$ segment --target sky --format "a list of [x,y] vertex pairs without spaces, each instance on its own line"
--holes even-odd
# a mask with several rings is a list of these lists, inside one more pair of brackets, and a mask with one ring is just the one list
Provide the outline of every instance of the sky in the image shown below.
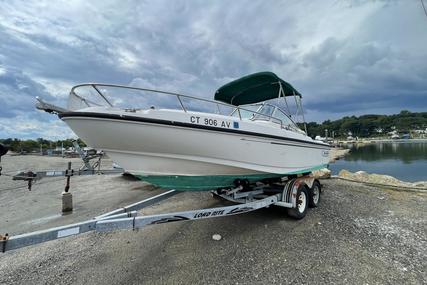
[[343,0],[225,1],[161,1],[6,1],[0,0],[0,137],[61,139],[75,136],[69,128],[55,116],[36,110],[34,106],[36,96],[58,105],[66,107],[68,94],[72,86],[86,82],[101,82],[153,88],[212,99],[216,90],[222,85],[241,76],[260,71],[271,71],[292,84],[303,96],[306,121],[334,120],[349,115],[376,114],[392,114],[404,109],[415,112],[427,111],[427,17],[419,0],[384,1]]

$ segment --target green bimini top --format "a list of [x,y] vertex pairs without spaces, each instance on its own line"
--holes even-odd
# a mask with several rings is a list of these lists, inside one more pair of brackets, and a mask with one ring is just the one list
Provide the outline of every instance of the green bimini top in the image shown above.
[[[301,94],[290,84],[280,78],[275,74],[271,72],[261,72],[248,75],[228,83],[221,87],[216,91],[214,99],[223,102],[237,106],[256,103],[284,96],[291,96],[296,95],[301,97]],[[281,84],[283,93],[279,94]]]

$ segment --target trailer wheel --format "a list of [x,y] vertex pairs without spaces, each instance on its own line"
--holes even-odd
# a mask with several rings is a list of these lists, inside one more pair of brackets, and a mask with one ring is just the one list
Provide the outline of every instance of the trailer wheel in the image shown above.
[[309,206],[313,208],[318,206],[320,202],[321,186],[319,182],[320,181],[315,180],[313,183],[312,187],[309,192]]
[[308,209],[309,198],[308,193],[309,192],[306,186],[307,185],[300,185],[297,192],[297,203],[296,208],[294,208],[288,209],[288,215],[298,220],[304,218]]

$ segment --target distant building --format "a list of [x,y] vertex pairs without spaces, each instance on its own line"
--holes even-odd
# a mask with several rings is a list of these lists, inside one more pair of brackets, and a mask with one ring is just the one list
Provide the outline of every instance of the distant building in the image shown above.
[[417,130],[413,130],[414,133],[419,134],[426,134],[427,132],[427,127],[426,130],[421,130],[423,129]]

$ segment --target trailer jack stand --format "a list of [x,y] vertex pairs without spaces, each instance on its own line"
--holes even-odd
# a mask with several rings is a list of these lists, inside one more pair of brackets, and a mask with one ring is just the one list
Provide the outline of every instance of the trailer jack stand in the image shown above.
[[68,168],[65,174],[66,178],[66,185],[62,194],[62,211],[63,213],[70,212],[73,210],[73,204],[72,195],[69,191],[70,187],[70,179],[73,174],[73,170],[71,168],[71,162],[68,162]]

